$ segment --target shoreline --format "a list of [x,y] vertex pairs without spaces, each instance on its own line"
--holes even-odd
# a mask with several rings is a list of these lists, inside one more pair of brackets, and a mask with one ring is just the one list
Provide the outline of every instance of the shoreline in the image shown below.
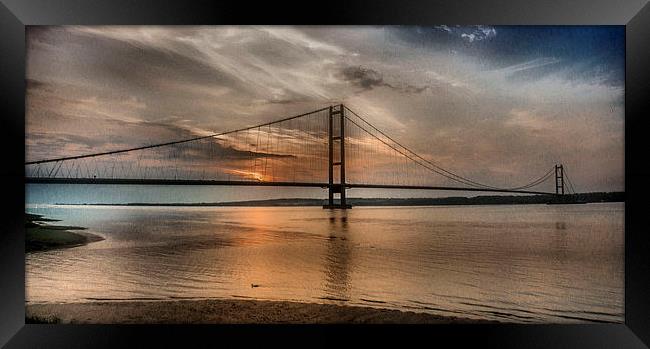
[[[464,197],[418,198],[348,198],[347,202],[353,206],[401,206],[405,207],[420,206],[472,206],[495,205],[527,205],[552,204],[597,203],[625,202],[625,192],[592,192],[594,193],[567,194],[561,198],[556,198],[554,194],[536,195],[500,195]],[[154,202],[104,203],[99,202],[71,203],[54,203],[60,206],[118,206],[187,207],[303,207],[312,206],[321,207],[328,202],[324,199],[287,198],[283,199],[272,199],[218,202],[174,202],[170,203]]]
[[26,323],[89,324],[458,324],[497,323],[497,321],[479,320],[442,316],[425,313],[359,306],[294,302],[290,301],[211,299],[195,300],[99,301],[84,303],[43,303],[25,304]]
[[42,217],[42,215],[25,213],[25,250],[27,253],[47,251],[58,249],[77,247],[86,245],[90,243],[104,240],[102,236],[78,230],[86,230],[86,227],[50,225],[44,222],[55,222],[59,220]]

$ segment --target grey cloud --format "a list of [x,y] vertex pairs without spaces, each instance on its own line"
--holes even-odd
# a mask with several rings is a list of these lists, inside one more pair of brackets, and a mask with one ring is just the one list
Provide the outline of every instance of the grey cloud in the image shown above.
[[[127,148],[136,145],[140,146],[196,137],[191,131],[173,125],[148,123],[139,125],[137,129],[145,129],[149,131],[146,141],[138,143],[134,139],[143,133],[131,127],[134,131],[133,138],[121,136],[105,138],[68,133],[36,132],[28,132],[26,145],[29,151],[28,161],[41,160],[66,156],[86,154],[103,151]],[[156,148],[147,150],[146,157],[153,158],[164,158],[171,154],[186,159],[183,161],[213,161],[217,158],[231,161],[255,158],[296,158],[290,154],[282,154],[270,152],[238,149],[228,142],[217,139],[207,138],[201,140]],[[155,135],[152,130],[158,130],[159,137],[151,137]],[[123,122],[115,121],[123,127],[127,126]],[[78,153],[70,154],[71,149],[75,149]],[[171,134],[175,138],[169,138]]]
[[[228,160],[249,160],[253,158],[296,158],[296,156],[289,154],[281,154],[269,152],[237,149],[234,145],[215,139],[209,138],[201,141],[183,143],[176,145],[172,145],[168,147],[179,154],[188,161],[198,160],[211,161],[215,161],[215,159]],[[163,152],[167,150],[161,148]]]
[[423,92],[431,87],[427,86],[423,86],[419,87],[410,85],[406,85],[406,86],[400,88],[406,93],[415,93],[415,94]]
[[76,144],[89,149],[96,148],[106,145],[108,142],[104,140],[86,136],[75,134],[55,134],[40,132],[30,133],[30,139],[39,140],[43,140],[51,144],[61,143],[62,144]]
[[244,151],[236,149],[232,147],[223,147],[223,152],[225,157],[231,159],[240,159],[263,158],[296,158],[296,156],[289,154],[281,154],[266,152],[248,151]]
[[[189,45],[181,48],[186,54],[179,54],[173,51],[149,45],[135,45],[111,38],[85,34],[56,27],[49,30],[28,31],[29,40],[48,42],[44,47],[34,45],[28,56],[31,61],[27,76],[32,79],[41,79],[46,70],[49,79],[83,89],[85,94],[110,95],[123,99],[134,95],[151,102],[149,104],[156,107],[148,113],[139,115],[149,119],[156,118],[177,112],[180,100],[187,100],[189,93],[183,93],[183,86],[201,86],[207,91],[225,86],[236,87],[239,81],[191,56],[197,55]],[[58,67],[52,70],[48,67]]]
[[[180,79],[182,81],[192,81],[200,83],[219,81],[227,79],[226,75],[222,74],[198,59],[192,58],[194,52],[191,46],[181,48],[188,53],[181,55],[171,50],[147,45],[135,45],[111,38],[85,34],[62,27],[47,27],[47,30],[43,29],[33,32],[29,29],[27,33],[29,41],[44,41],[48,43],[47,47],[48,51],[60,49],[57,53],[58,57],[69,60],[67,68],[72,68],[78,65],[86,69],[92,69],[94,76],[112,80],[120,80],[132,86],[155,88],[155,81],[162,78]],[[64,71],[68,72],[81,73],[81,71]],[[34,57],[47,59],[49,57]]]
[[388,83],[384,80],[383,75],[377,71],[370,68],[365,68],[361,66],[349,66],[341,69],[339,72],[343,80],[351,84],[356,87],[360,88],[364,91],[371,90],[377,87],[384,87],[405,93],[420,93],[428,89],[430,86],[425,86],[419,87],[408,84],[397,85]]
[[490,26],[481,25],[469,26],[462,26],[458,25],[454,26],[441,25],[433,27],[439,31],[444,32],[453,37],[457,37],[470,43],[475,41],[479,41],[492,38],[496,36],[497,32],[495,28]]
[[388,84],[384,82],[383,77],[380,73],[372,69],[360,67],[361,66],[352,66],[343,68],[340,72],[344,80],[351,83],[356,86],[368,90],[372,89],[376,87],[382,86],[393,87]]

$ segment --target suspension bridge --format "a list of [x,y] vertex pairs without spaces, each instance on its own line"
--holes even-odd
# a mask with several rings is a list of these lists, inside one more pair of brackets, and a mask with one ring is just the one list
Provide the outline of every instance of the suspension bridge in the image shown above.
[[328,201],[324,208],[351,208],[346,199],[346,190],[356,188],[465,191],[552,195],[575,194],[574,187],[563,165],[557,163],[542,175],[517,186],[499,187],[482,183],[447,169],[411,150],[344,105],[340,104],[253,126],[202,136],[162,143],[95,153],[30,161],[25,162],[27,183],[104,184],[167,185],[196,185],[314,187],[328,189]]

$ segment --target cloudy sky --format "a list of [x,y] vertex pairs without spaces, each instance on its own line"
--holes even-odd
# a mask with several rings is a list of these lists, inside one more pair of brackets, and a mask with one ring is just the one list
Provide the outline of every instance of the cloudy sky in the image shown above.
[[188,26],[29,27],[27,31],[27,161],[119,149],[210,134],[248,126],[340,103],[363,114],[369,121],[424,157],[462,175],[494,186],[516,186],[539,176],[557,163],[564,163],[578,191],[624,190],[624,27],[557,27],[479,26],[466,27],[444,26],[428,27],[204,27]]

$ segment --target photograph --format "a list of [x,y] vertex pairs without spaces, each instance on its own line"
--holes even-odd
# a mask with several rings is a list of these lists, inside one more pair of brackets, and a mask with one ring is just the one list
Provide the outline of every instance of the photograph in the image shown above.
[[625,25],[36,25],[25,25],[24,208],[25,324],[626,324],[626,307],[626,29]]

